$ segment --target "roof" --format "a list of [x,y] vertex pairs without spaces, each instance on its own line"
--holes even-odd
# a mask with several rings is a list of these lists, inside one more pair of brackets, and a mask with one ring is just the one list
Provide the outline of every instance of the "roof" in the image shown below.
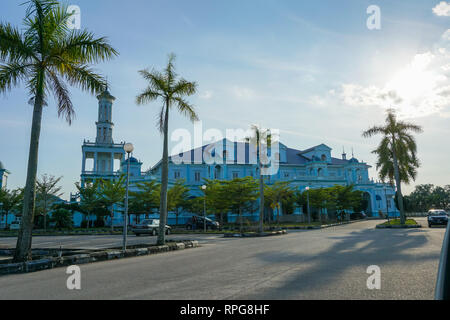
[[[181,158],[185,158],[195,163],[196,157],[203,162],[203,154],[205,149],[221,143],[234,145],[235,161],[236,159],[237,150],[245,150],[245,164],[249,163],[250,147],[249,143],[245,142],[233,142],[226,139],[213,143],[181,153],[178,155],[173,155],[169,157],[169,161],[173,161],[176,157],[177,161]],[[280,142],[280,147],[283,146],[286,150],[286,162],[282,162],[282,164],[297,165],[305,165],[311,162],[311,160],[303,155],[319,147],[325,147],[331,150],[332,149],[324,144],[319,145],[305,150],[301,150],[285,147],[285,145]],[[351,163],[350,160],[345,160],[331,157],[331,165],[343,165]],[[156,168],[161,164],[160,160],[152,169]]]

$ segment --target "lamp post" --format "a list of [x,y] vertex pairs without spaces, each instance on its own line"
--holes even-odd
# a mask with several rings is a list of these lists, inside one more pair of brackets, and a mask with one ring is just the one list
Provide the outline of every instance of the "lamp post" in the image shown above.
[[127,246],[127,237],[128,217],[128,203],[129,183],[129,178],[130,158],[130,154],[133,152],[134,148],[133,144],[129,143],[128,143],[124,145],[124,149],[127,154],[128,154],[127,161],[127,171],[126,176],[127,174],[126,185],[125,208],[124,224],[123,233],[123,250],[125,253]]
[[309,199],[309,193],[310,187],[308,187],[310,186],[306,187],[307,195],[307,208],[308,220],[308,224],[311,224],[310,206]]
[[202,189],[204,193],[204,215],[203,213],[204,219],[203,219],[204,221],[204,231],[206,234],[206,191],[207,187],[208,186],[204,185],[203,184]]

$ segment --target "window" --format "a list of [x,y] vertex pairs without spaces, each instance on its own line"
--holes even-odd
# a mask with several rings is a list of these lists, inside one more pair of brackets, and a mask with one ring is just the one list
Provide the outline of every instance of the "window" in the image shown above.
[[201,180],[201,172],[198,172],[198,171],[194,173],[194,176],[195,182],[200,182]]
[[289,172],[284,172],[284,178],[289,178],[290,176]]
[[180,179],[181,175],[180,171],[175,171],[174,174],[174,179]]
[[323,170],[324,169],[320,168],[318,170],[318,176],[323,176]]
[[323,161],[327,161],[327,157],[324,153],[321,157],[322,162]]
[[239,178],[239,172],[233,172],[233,179],[235,179]]

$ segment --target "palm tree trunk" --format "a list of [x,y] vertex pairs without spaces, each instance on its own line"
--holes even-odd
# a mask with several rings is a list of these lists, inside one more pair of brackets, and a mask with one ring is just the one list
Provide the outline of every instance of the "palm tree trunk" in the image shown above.
[[165,108],[166,108],[164,124],[164,145],[163,150],[162,173],[162,177],[160,201],[160,222],[158,238],[157,243],[159,245],[165,245],[165,228],[167,221],[167,200],[168,178],[168,168],[169,164],[168,155],[168,132],[169,110],[169,102],[167,99]]
[[40,72],[38,82],[38,89],[36,94],[34,107],[30,143],[29,157],[28,161],[27,178],[24,193],[23,207],[21,225],[18,236],[14,258],[14,262],[24,262],[32,258],[31,250],[32,242],[32,233],[34,221],[34,214],[36,187],[36,181],[38,161],[39,142],[43,109],[43,72]]
[[240,228],[240,232],[242,235],[243,231],[243,226],[242,211],[240,206],[239,208],[239,212]]
[[401,190],[401,183],[399,171],[398,161],[395,149],[395,144],[394,142],[393,149],[393,155],[394,173],[396,182],[397,192],[397,197],[400,213],[400,222],[403,226],[406,222],[406,220],[403,203],[403,198]]

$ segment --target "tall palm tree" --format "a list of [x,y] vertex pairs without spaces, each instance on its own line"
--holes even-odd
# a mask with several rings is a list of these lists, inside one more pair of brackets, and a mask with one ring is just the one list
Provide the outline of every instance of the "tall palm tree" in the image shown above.
[[164,142],[162,164],[162,175],[160,205],[160,227],[158,237],[158,244],[162,245],[165,244],[165,226],[167,222],[167,203],[168,181],[168,168],[169,164],[168,147],[169,112],[174,105],[179,112],[187,116],[193,122],[199,120],[193,106],[188,103],[184,97],[194,95],[197,90],[197,84],[178,77],[175,71],[174,62],[175,58],[175,54],[170,54],[167,66],[163,72],[152,70],[143,70],[139,71],[142,77],[149,82],[148,87],[137,97],[136,101],[138,105],[146,104],[156,100],[159,98],[163,101],[163,105],[159,113],[158,122],[158,127],[164,138]]
[[24,20],[25,29],[23,33],[17,28],[7,23],[0,23],[0,94],[10,90],[21,82],[25,83],[29,92],[30,102],[34,107],[31,134],[27,176],[25,189],[22,220],[14,260],[18,262],[25,261],[31,258],[31,248],[34,213],[36,176],[37,172],[39,139],[40,135],[43,107],[48,104],[48,95],[53,94],[57,103],[58,115],[64,117],[70,125],[74,115],[74,110],[65,81],[86,91],[93,93],[99,92],[104,88],[106,83],[103,77],[92,70],[90,64],[110,59],[118,53],[108,43],[106,38],[95,38],[93,34],[85,30],[69,30],[66,23],[72,14],[67,12],[67,7],[60,5],[57,1],[47,0],[29,0],[28,6]]
[[264,179],[262,171],[261,151],[263,144],[270,144],[270,130],[263,130],[260,126],[256,125],[251,125],[251,130],[254,134],[252,136],[247,138],[248,142],[256,146],[257,156],[257,162],[259,182],[259,209],[260,213],[259,222],[259,232],[263,234],[264,207],[265,209],[264,202],[265,204],[264,195]]
[[376,150],[372,152],[378,156],[377,167],[380,177],[384,182],[386,178],[392,183],[395,180],[397,191],[397,197],[400,213],[401,224],[406,224],[406,218],[403,203],[403,199],[401,185],[402,182],[409,184],[412,179],[414,181],[417,175],[417,169],[421,166],[417,157],[417,147],[415,139],[411,132],[418,133],[422,133],[422,128],[414,124],[398,120],[393,109],[389,109],[387,112],[386,122],[384,126],[375,126],[364,132],[362,136],[367,138],[379,134],[383,135],[381,142]]

